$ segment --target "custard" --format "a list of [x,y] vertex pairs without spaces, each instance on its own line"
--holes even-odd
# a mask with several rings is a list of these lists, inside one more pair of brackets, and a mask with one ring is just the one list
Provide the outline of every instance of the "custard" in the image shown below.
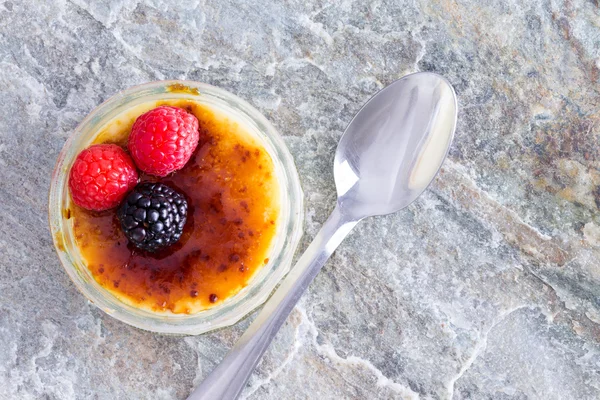
[[130,244],[121,230],[115,211],[93,212],[72,205],[66,212],[70,217],[77,246],[84,261],[97,282],[122,301],[135,307],[155,312],[194,313],[207,309],[233,296],[246,286],[257,272],[266,265],[277,230],[280,213],[280,190],[273,160],[258,138],[254,137],[240,122],[212,107],[189,100],[168,100],[141,104],[118,116],[101,129],[93,143],[115,143],[125,148],[132,125],[139,115],[162,104],[184,108],[199,119],[200,141],[192,157],[184,168],[164,178],[141,175],[140,181],[160,181],[185,194],[189,204],[188,218],[181,240],[168,248],[153,254],[138,250]]

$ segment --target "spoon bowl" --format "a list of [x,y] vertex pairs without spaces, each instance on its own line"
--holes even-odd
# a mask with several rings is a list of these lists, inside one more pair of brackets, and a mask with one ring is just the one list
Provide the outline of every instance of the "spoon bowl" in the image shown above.
[[187,400],[230,400],[238,397],[251,373],[274,337],[305,290],[337,247],[357,223],[365,217],[392,213],[406,207],[424,191],[434,178],[447,154],[455,130],[457,114],[457,101],[451,85],[442,77],[433,73],[424,72],[409,75],[394,82],[371,98],[353,119],[340,140],[334,162],[334,173],[338,197],[337,204],[332,213],[310,245],[253,322],[224,359],[190,396]]
[[454,135],[457,116],[457,100],[453,89],[446,79],[434,73],[424,72],[405,76],[386,87],[370,99],[354,117],[339,142],[334,163],[334,174],[339,202],[349,212],[359,217],[388,214],[399,210],[407,206],[420,196],[434,178],[447,154]]

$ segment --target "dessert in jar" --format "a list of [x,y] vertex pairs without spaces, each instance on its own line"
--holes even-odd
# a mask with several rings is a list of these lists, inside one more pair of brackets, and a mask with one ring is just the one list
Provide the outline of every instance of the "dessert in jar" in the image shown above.
[[[280,189],[273,159],[260,141],[249,132],[243,124],[219,110],[192,100],[160,100],[139,104],[119,114],[99,129],[91,145],[80,153],[71,167],[69,185],[72,202],[63,212],[71,225],[76,245],[83,261],[97,283],[120,300],[132,306],[157,313],[192,314],[211,308],[239,293],[268,262],[280,219]],[[161,234],[174,227],[180,229],[170,236]]]

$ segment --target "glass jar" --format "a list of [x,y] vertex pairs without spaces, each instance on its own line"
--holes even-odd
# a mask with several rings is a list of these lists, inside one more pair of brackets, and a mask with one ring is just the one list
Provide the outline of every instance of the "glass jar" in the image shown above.
[[[62,265],[79,290],[94,304],[108,314],[126,323],[148,331],[173,334],[199,334],[234,324],[264,302],[289,269],[296,249],[302,234],[303,212],[303,195],[293,159],[280,135],[264,116],[242,99],[224,90],[206,84],[190,81],[157,81],[137,86],[118,93],[93,110],[79,125],[68,139],[59,155],[52,177],[49,198],[49,223],[55,246]],[[249,133],[258,139],[272,158],[278,178],[281,195],[280,220],[269,257],[269,261],[240,292],[212,308],[193,314],[177,314],[144,310],[122,302],[97,282],[81,257],[73,235],[72,222],[62,212],[69,208],[71,200],[68,189],[68,178],[71,165],[80,151],[91,145],[103,126],[129,108],[146,102],[185,99],[214,108],[243,123]]]

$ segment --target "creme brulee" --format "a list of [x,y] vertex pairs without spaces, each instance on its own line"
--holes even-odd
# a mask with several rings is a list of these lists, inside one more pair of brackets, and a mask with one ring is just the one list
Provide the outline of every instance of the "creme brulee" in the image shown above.
[[153,254],[145,253],[131,246],[122,231],[114,210],[99,212],[88,211],[73,205],[65,213],[71,221],[76,242],[83,259],[97,282],[121,300],[136,307],[156,312],[195,313],[211,307],[238,293],[267,262],[277,229],[280,210],[280,191],[272,158],[258,139],[253,136],[239,123],[220,111],[189,100],[169,100],[145,103],[135,107],[120,115],[101,130],[93,143],[115,143],[125,148],[132,125],[137,117],[147,111],[161,105],[185,108],[199,119],[200,141],[191,159],[184,168],[162,179],[141,174],[140,181],[160,181],[178,190],[186,196],[189,205],[188,218],[181,240],[170,247]]

